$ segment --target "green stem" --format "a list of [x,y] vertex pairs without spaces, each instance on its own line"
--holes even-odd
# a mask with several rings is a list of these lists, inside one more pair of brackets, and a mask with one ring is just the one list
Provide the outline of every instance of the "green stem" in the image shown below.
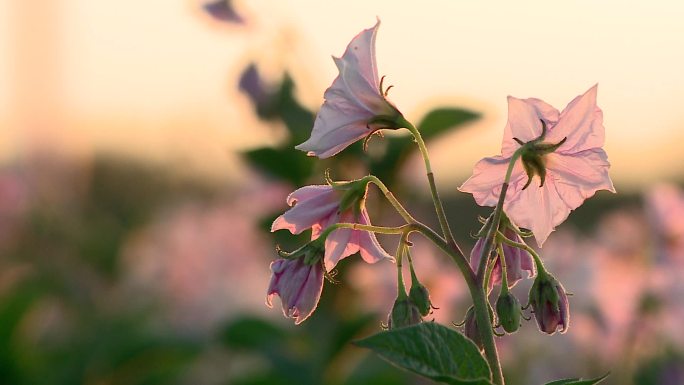
[[485,279],[487,267],[493,244],[493,239],[498,229],[503,209],[503,205],[514,165],[517,160],[521,156],[524,146],[514,152],[509,163],[500,194],[499,199],[495,208],[493,217],[485,239],[485,243],[481,251],[480,260],[477,272],[475,287],[471,289],[477,324],[483,326],[478,328],[485,351],[485,355],[490,365],[494,383],[498,385],[504,384],[503,376],[494,339],[492,328],[483,325],[492,325],[492,321],[489,315],[488,303],[485,285]]
[[507,267],[503,250],[501,243],[497,243],[497,249],[502,272],[500,273],[502,274],[501,291],[500,295],[508,294],[509,291],[507,279]]
[[524,146],[517,149],[512,156],[510,160],[497,204],[494,211],[494,215],[485,239],[485,243],[480,256],[480,263],[477,272],[477,277],[479,282],[482,283],[484,278],[485,269],[492,249],[494,236],[498,229],[503,209],[503,205],[509,184],[510,178],[516,161],[521,156]]
[[[444,252],[449,255],[459,268],[470,291],[475,311],[477,325],[491,325],[492,321],[489,315],[489,306],[486,294],[483,286],[479,284],[473,271],[461,251],[450,244],[428,227],[420,223],[411,225],[415,226],[415,230],[423,235]],[[478,328],[485,352],[485,357],[489,365],[491,371],[494,384],[499,385],[505,384],[494,339],[493,331],[491,327],[482,327]]]
[[[484,326],[492,324],[489,314],[489,307],[481,276],[478,280],[467,259],[455,241],[450,229],[443,206],[438,194],[426,146],[418,130],[407,120],[405,126],[413,135],[418,146],[424,161],[428,180],[435,209],[446,244],[441,244],[435,240],[431,230],[422,234],[428,236],[439,247],[451,257],[460,269],[469,288],[475,309],[477,323]],[[504,380],[494,340],[493,332],[491,327],[479,327],[480,333],[485,352],[485,356],[489,364],[492,374],[492,378],[495,385],[504,385]],[[510,179],[511,165],[507,174],[507,180]],[[481,257],[481,266],[485,258]],[[484,273],[484,266],[479,271]],[[490,251],[492,245],[488,241]],[[497,222],[497,228],[499,218],[495,218]],[[508,188],[506,183],[503,188]],[[505,195],[505,189],[501,192]]]
[[489,290],[489,283],[491,278],[491,274],[493,270],[495,265],[495,261],[492,261],[488,266],[487,268],[485,277],[484,282],[484,287],[485,287],[488,292]]
[[513,241],[503,236],[503,234],[499,233],[503,242],[510,246],[518,248],[527,251],[534,259],[537,270],[537,275],[542,275],[547,274],[546,270],[540,257],[536,251],[531,247],[525,243],[521,243]]
[[338,229],[347,228],[355,230],[359,230],[383,234],[401,234],[411,229],[409,224],[396,227],[387,227],[381,226],[367,225],[355,223],[336,223],[326,228],[318,237],[324,239],[332,232]]
[[402,270],[403,259],[406,249],[406,238],[408,234],[405,231],[402,235],[398,245],[396,254],[397,278],[397,298],[402,299],[407,297],[406,291],[403,279],[403,274]]
[[432,170],[426,145],[418,129],[408,121],[405,121],[407,128],[412,134],[418,146],[425,164],[426,173],[430,187],[431,194],[436,213],[438,218],[443,235],[449,244],[456,244],[455,240],[451,232],[442,203],[437,190]]
[[407,223],[413,223],[417,222],[410,213],[409,213],[380,179],[373,175],[365,176],[365,179],[374,184],[380,189],[386,198]]

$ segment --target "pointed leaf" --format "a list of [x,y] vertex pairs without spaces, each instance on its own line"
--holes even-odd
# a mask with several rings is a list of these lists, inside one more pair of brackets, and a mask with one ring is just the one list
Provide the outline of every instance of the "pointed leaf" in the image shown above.
[[313,167],[313,159],[309,157],[304,156],[301,151],[296,150],[291,146],[280,149],[265,147],[247,151],[242,154],[250,164],[259,170],[269,175],[292,183],[295,185],[302,185],[311,174]]
[[429,112],[421,121],[417,126],[424,139],[427,140],[437,136],[447,131],[452,128],[474,120],[480,118],[479,114],[468,110],[457,108],[438,108]]
[[473,343],[457,331],[433,322],[426,322],[417,325],[385,331],[358,341],[354,342],[358,346],[369,348],[391,363],[399,367],[416,373],[434,380],[454,385],[490,385],[490,371],[487,363]]
[[608,377],[609,373],[606,373],[605,375],[593,379],[583,380],[579,378],[565,379],[553,381],[544,385],[592,385],[597,384],[601,382]]

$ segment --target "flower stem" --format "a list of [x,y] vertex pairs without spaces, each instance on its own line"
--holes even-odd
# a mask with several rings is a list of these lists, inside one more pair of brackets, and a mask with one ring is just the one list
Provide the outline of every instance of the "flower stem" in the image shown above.
[[386,198],[404,220],[408,223],[413,223],[417,222],[410,213],[409,213],[380,179],[373,175],[369,175],[364,178],[374,184],[380,189]]
[[406,250],[406,238],[408,235],[405,231],[402,235],[398,245],[396,254],[397,280],[397,298],[402,299],[407,297],[406,291],[403,279],[403,271],[402,267],[404,255]]
[[419,131],[414,125],[407,121],[405,121],[406,128],[411,132],[418,146],[424,161],[427,176],[430,187],[431,194],[436,213],[438,218],[443,235],[449,244],[456,244],[455,240],[451,232],[441,200],[439,197],[434,178],[426,145]]
[[319,237],[320,238],[328,236],[331,232],[341,228],[347,228],[355,230],[359,230],[383,234],[401,234],[412,231],[412,228],[410,224],[408,224],[396,227],[387,227],[381,226],[367,225],[356,223],[335,223],[324,230]]
[[495,208],[493,217],[485,239],[485,243],[480,256],[480,263],[477,272],[477,278],[480,283],[483,283],[485,270],[492,249],[494,237],[498,229],[503,209],[503,205],[509,184],[510,179],[515,163],[522,153],[522,151],[525,147],[523,146],[514,152],[509,163],[505,177],[497,204]]
[[536,251],[531,247],[525,243],[521,243],[513,241],[507,238],[502,236],[502,241],[508,245],[514,247],[527,251],[534,259],[537,270],[537,275],[543,275],[547,273],[542,261],[540,257]]
[[507,276],[507,267],[505,258],[503,250],[501,243],[497,243],[497,249],[499,257],[499,260],[501,264],[501,295],[508,294],[509,290]]
[[[435,209],[446,244],[438,242],[439,238],[435,239],[434,234],[430,228],[428,233],[417,229],[451,257],[460,269],[469,288],[475,309],[477,324],[482,325],[492,325],[489,315],[489,306],[482,281],[483,277],[477,278],[463,253],[455,241],[450,229],[443,206],[438,194],[426,146],[418,129],[406,120],[405,125],[413,135],[418,146],[424,161],[428,180]],[[492,327],[479,327],[481,338],[485,351],[485,357],[489,364],[493,380],[495,385],[504,385],[504,381],[494,339]],[[506,180],[508,180],[513,166],[509,166]],[[506,184],[501,192],[505,195]],[[491,250],[491,242],[488,242],[489,250]],[[500,211],[499,218],[495,218],[497,222],[496,227],[500,218]],[[493,234],[488,234],[490,241]],[[481,258],[481,266],[484,259]],[[483,274],[485,269],[481,267]]]
[[510,160],[497,204],[495,208],[493,217],[486,235],[485,242],[480,255],[480,261],[476,275],[475,287],[471,289],[471,293],[476,316],[476,322],[484,327],[478,328],[485,352],[485,356],[490,365],[491,370],[494,383],[498,385],[504,384],[504,381],[494,339],[492,328],[483,326],[486,325],[491,326],[492,322],[489,313],[485,279],[487,267],[493,244],[494,236],[498,230],[504,202],[510,179],[515,163],[522,153],[524,146],[515,151]]

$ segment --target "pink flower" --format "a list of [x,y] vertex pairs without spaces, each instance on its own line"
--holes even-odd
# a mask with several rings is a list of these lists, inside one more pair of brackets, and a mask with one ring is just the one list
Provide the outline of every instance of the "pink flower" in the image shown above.
[[295,319],[295,324],[301,323],[311,315],[317,306],[322,291],[324,274],[322,265],[319,260],[310,265],[305,262],[305,258],[290,259],[279,259],[272,262],[270,267],[273,274],[269,286],[266,300],[267,306],[272,307],[272,297],[276,295],[280,296],[282,304],[283,313],[286,317]]
[[[292,208],[280,216],[273,222],[271,231],[286,229],[294,234],[298,234],[307,229],[312,228],[312,239],[316,239],[324,229],[336,223],[355,223],[370,225],[369,217],[364,203],[367,190],[367,185],[360,191],[356,201],[344,209],[339,206],[344,194],[351,190],[337,189],[327,185],[314,185],[303,187],[288,195],[287,202]],[[386,258],[393,258],[382,249],[373,233],[365,231],[343,228],[336,230],[329,234],[325,241],[324,263],[327,271],[332,270],[340,260],[358,252],[366,262],[373,263]]]
[[[535,273],[535,268],[533,258],[527,251],[510,246],[504,243],[502,247],[506,264],[507,272],[507,282],[509,288],[514,286],[519,280],[533,276]],[[496,261],[490,276],[489,285],[490,289],[502,282],[502,268],[500,259],[497,255]],[[471,252],[470,259],[471,266],[475,269],[479,267],[481,253],[485,237],[478,239]],[[502,232],[506,238],[519,243],[524,243],[521,237],[516,232],[507,227]]]
[[309,139],[295,147],[300,150],[307,151],[308,155],[326,158],[334,155],[356,141],[370,135],[380,128],[398,128],[398,119],[404,119],[394,105],[387,100],[381,88],[383,82],[379,81],[375,56],[375,39],[380,20],[374,27],[363,31],[353,38],[342,57],[333,59],[339,71],[338,76],[324,94],[325,101],[317,116]]
[[521,162],[517,162],[512,173],[504,205],[504,212],[517,224],[532,231],[540,247],[555,228],[566,219],[570,212],[579,206],[597,191],[602,189],[615,192],[612,182],[608,175],[609,163],[602,147],[604,143],[604,132],[602,112],[596,104],[597,85],[577,97],[560,113],[553,107],[538,99],[519,99],[508,96],[508,122],[505,128],[501,155],[482,159],[476,164],[473,174],[459,189],[464,192],[472,193],[477,203],[483,206],[496,206],[508,164],[512,155],[520,146],[519,142],[526,143],[542,136],[543,125],[547,127],[544,143],[561,145],[552,152],[539,155],[541,160],[534,165],[545,169],[545,183],[531,183],[524,189],[529,179]]

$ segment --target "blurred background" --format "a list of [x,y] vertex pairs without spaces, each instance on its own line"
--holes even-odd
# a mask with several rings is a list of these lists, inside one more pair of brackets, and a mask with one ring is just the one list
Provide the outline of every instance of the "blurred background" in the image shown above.
[[[341,55],[352,36],[382,19],[377,42],[378,67],[392,88],[389,97],[424,133],[451,224],[466,251],[475,243],[468,235],[478,229],[477,216],[489,214],[457,189],[481,157],[497,154],[506,117],[506,95],[541,98],[560,109],[597,82],[616,194],[598,192],[551,235],[540,254],[571,293],[571,329],[564,335],[543,336],[530,321],[517,334],[499,339],[504,368],[510,384],[539,384],[555,378],[611,374],[606,384],[684,384],[684,182],[682,141],[684,86],[684,6],[677,2],[580,1],[561,4],[533,1],[522,4],[427,1],[417,4],[388,1],[324,3],[312,0],[144,1],[95,2],[86,0],[0,1],[0,384],[356,384],[427,384],[349,343],[380,330],[395,296],[395,270],[392,264],[366,265],[352,257],[338,265],[338,285],[327,282],[316,314],[297,328],[281,315],[279,299],[270,310],[264,304],[276,242],[288,251],[305,242],[307,237],[267,232],[273,219],[286,209],[285,196],[301,184],[323,183],[323,170],[331,168],[336,179],[357,178],[371,172],[381,177],[421,221],[436,224],[422,167],[411,142],[402,131],[371,140],[366,154],[357,143],[331,160],[315,160],[291,147],[307,139],[323,94],[338,72],[329,55]],[[464,284],[446,258],[417,237],[414,256],[419,277],[430,288],[438,323],[460,322],[469,304]],[[368,201],[374,224],[397,225],[401,220],[373,190]],[[524,304],[531,281],[526,280],[514,289]],[[391,251],[397,242],[392,237],[379,239]]]

